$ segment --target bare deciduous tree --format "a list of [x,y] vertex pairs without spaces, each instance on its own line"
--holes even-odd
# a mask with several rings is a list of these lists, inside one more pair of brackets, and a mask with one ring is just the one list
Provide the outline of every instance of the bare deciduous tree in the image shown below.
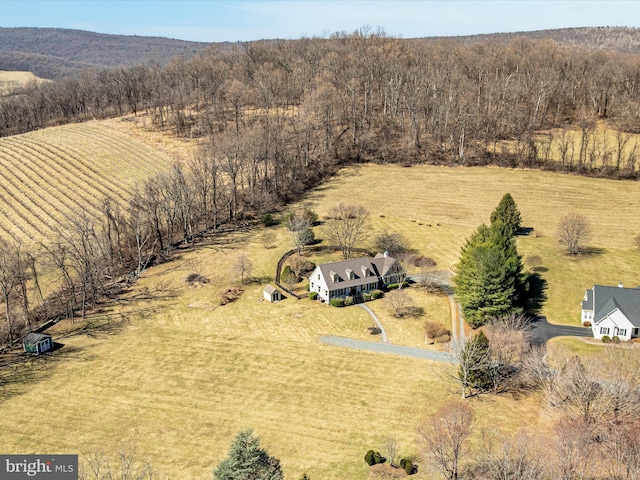
[[285,216],[285,225],[290,234],[296,249],[299,255],[303,247],[313,241],[314,237],[313,232],[311,229],[311,222],[308,216],[291,212],[291,213]]
[[580,253],[584,243],[590,239],[591,231],[590,225],[586,217],[581,214],[571,213],[562,217],[559,223],[557,231],[557,235],[560,243],[565,246],[569,255],[576,255]]
[[512,314],[491,319],[488,330],[488,336],[490,341],[492,356],[495,362],[499,365],[505,366],[519,364],[525,355],[529,351],[530,339],[530,332],[531,326],[528,318],[522,314]]
[[114,458],[110,458],[106,455],[95,452],[81,457],[78,475],[79,480],[152,480],[160,478],[147,461],[139,461],[134,448],[133,452],[121,452]]
[[436,291],[440,288],[437,276],[436,275],[436,262],[431,258],[425,257],[417,260],[416,262],[419,269],[417,284],[428,292],[432,293]]
[[503,440],[497,448],[486,448],[485,457],[482,463],[482,478],[489,480],[507,480],[511,479],[524,480],[542,480],[545,476],[545,459],[535,444],[531,436],[523,432],[519,432],[514,438]]
[[9,343],[13,341],[14,326],[15,320],[13,314],[11,301],[14,291],[19,286],[19,275],[18,266],[15,259],[14,250],[13,246],[3,240],[0,244],[0,286],[5,306],[5,314],[7,325]]
[[522,386],[534,390],[541,390],[548,394],[554,387],[555,380],[557,376],[557,370],[550,367],[547,358],[547,347],[543,345],[536,345],[531,347],[523,359],[520,372],[520,381]]
[[407,316],[417,316],[421,311],[413,302],[411,298],[405,290],[397,289],[398,290],[393,290],[385,295],[385,303],[396,318],[401,318]]
[[340,204],[331,208],[328,213],[324,225],[327,237],[330,242],[340,247],[344,259],[351,258],[352,251],[355,246],[365,238],[368,213],[364,207],[361,206]]
[[445,404],[429,418],[418,427],[418,436],[417,441],[424,455],[431,457],[438,470],[449,480],[458,480],[460,473],[460,462],[468,453],[467,440],[472,432],[472,425],[474,418],[474,413],[472,407],[464,401],[450,401]]
[[580,419],[586,424],[591,424],[597,421],[604,415],[609,413],[608,404],[601,380],[594,373],[579,357],[575,356],[567,361],[558,376],[551,394],[551,404],[564,410],[567,415],[576,419]]
[[553,454],[552,469],[554,477],[560,480],[582,480],[588,477],[590,471],[591,465],[595,459],[592,446],[593,432],[591,427],[580,420],[564,416],[555,426],[555,436],[553,445]]
[[233,266],[235,273],[241,276],[241,284],[244,284],[244,280],[245,276],[250,278],[253,267],[253,264],[244,252],[237,257],[235,262]]
[[384,441],[384,450],[387,458],[390,464],[394,466],[396,465],[395,461],[398,455],[399,447],[397,439],[394,437],[387,437]]
[[384,231],[375,238],[375,247],[378,252],[388,252],[393,257],[397,257],[401,254],[410,251],[409,242],[403,234],[399,233],[391,233],[387,231]]

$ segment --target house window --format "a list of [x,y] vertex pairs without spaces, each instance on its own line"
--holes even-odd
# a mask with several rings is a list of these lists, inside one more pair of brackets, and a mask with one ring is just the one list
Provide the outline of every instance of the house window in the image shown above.
[[626,329],[618,329],[618,335],[621,336],[626,336]]
[[600,334],[603,335],[608,335],[610,329],[607,327],[601,327],[600,330]]

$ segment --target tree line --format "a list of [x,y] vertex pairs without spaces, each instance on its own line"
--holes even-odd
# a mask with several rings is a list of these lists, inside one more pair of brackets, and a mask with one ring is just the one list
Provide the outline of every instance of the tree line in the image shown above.
[[[277,172],[283,176],[275,180],[273,171],[259,162],[248,165],[240,162],[233,154],[236,142],[225,145],[203,144],[196,154],[184,164],[176,162],[167,173],[155,175],[133,189],[130,200],[126,201],[105,197],[101,200],[99,213],[77,212],[46,241],[28,245],[16,239],[0,239],[0,288],[5,320],[0,325],[0,344],[13,341],[48,319],[84,317],[89,309],[104,299],[113,297],[134,280],[151,264],[168,258],[172,250],[181,244],[193,244],[201,235],[214,235],[224,228],[234,228],[258,221],[266,222],[271,215],[263,213],[272,210],[294,192],[288,185],[290,174],[288,164],[279,165]],[[226,148],[230,154],[221,158],[215,152]],[[300,183],[306,186],[315,176]],[[253,145],[257,148],[271,146]]]
[[[466,44],[449,39],[412,41],[387,36],[384,32],[364,28],[350,34],[336,33],[327,38],[302,38],[298,40],[241,43],[223,47],[215,44],[192,58],[174,57],[165,67],[153,61],[132,66],[107,69],[88,69],[61,81],[32,84],[0,102],[0,135],[11,135],[54,124],[133,114],[146,114],[157,127],[172,129],[177,135],[225,140],[236,158],[245,161],[271,155],[276,167],[283,161],[298,163],[296,173],[330,163],[358,161],[520,165],[632,177],[637,175],[637,148],[633,134],[638,131],[640,76],[639,57],[614,52],[592,51],[556,44],[552,40],[516,38],[507,43],[489,40]],[[276,141],[274,152],[253,147],[256,143],[265,145]],[[597,126],[604,120],[610,132],[605,136]]]

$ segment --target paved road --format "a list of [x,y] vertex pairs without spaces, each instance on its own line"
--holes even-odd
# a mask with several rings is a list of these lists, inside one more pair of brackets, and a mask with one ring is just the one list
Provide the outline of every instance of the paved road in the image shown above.
[[533,343],[544,343],[552,338],[560,336],[587,337],[593,337],[591,328],[572,326],[566,326],[549,324],[545,316],[539,316],[534,319],[531,332]]
[[321,336],[320,342],[336,346],[379,353],[394,354],[414,358],[430,360],[443,362],[452,363],[449,355],[445,352],[435,351],[418,348],[407,347],[389,344],[359,340],[336,336]]
[[388,339],[386,331],[376,315],[369,307],[364,304],[358,304],[358,308],[359,307],[366,311],[371,317],[381,332],[382,342],[384,343],[388,343]]

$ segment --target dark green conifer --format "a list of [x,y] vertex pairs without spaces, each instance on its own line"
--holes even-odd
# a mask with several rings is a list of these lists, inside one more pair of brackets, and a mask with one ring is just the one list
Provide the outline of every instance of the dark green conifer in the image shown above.
[[470,237],[462,248],[460,259],[456,266],[454,279],[456,292],[465,320],[475,328],[484,324],[491,318],[521,311],[521,294],[523,289],[521,275],[522,267],[521,258],[518,254],[514,238],[505,234],[504,225],[498,220],[491,228],[483,225]]
[[506,193],[502,198],[498,205],[492,213],[490,219],[492,227],[495,222],[499,221],[504,224],[505,232],[507,232],[510,237],[515,236],[522,228],[522,222],[521,215],[513,198],[510,193]]

